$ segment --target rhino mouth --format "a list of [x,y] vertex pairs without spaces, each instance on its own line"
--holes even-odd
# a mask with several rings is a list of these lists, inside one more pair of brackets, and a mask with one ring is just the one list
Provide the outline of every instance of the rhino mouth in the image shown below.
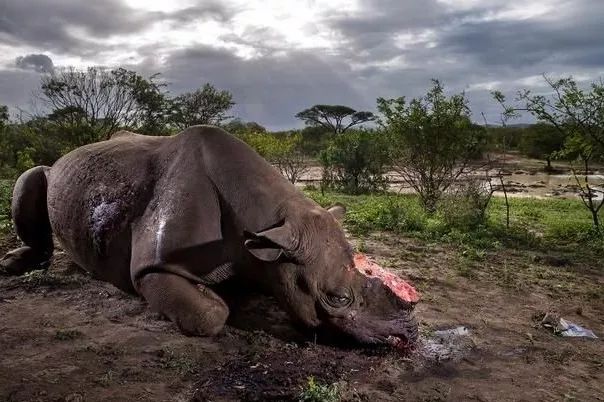
[[385,340],[385,344],[394,349],[402,351],[406,351],[412,349],[415,345],[416,338],[410,338],[405,335],[388,335]]
[[407,349],[410,345],[410,343],[406,337],[393,336],[391,335],[386,338],[386,340],[387,344],[397,349]]

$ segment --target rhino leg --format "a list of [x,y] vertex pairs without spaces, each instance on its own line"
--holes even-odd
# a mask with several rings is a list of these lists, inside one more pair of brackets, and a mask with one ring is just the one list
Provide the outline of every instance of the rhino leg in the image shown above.
[[218,258],[223,253],[220,241],[222,237],[220,211],[217,198],[212,184],[202,176],[183,178],[180,172],[187,171],[191,167],[181,166],[178,158],[176,164],[167,172],[163,182],[157,184],[162,190],[154,207],[147,210],[134,227],[132,234],[131,279],[136,291],[146,299],[152,309],[166,316],[178,326],[181,331],[187,334],[201,336],[214,335],[222,329],[229,313],[226,303],[213,291],[200,283],[205,283],[200,277],[209,274],[224,261]]
[[36,269],[47,268],[54,249],[51,228],[48,215],[47,202],[47,184],[45,171],[50,168],[42,166],[38,166],[26,171],[18,179],[13,190],[12,209],[12,215],[17,235],[25,245],[6,254],[0,261],[0,268],[10,274],[17,275]]
[[138,282],[138,290],[147,301],[151,309],[164,315],[174,322],[183,333],[196,336],[211,336],[217,334],[223,327],[229,314],[229,310],[225,302],[212,290],[202,285],[196,285],[181,276],[165,272],[155,272],[144,275]]

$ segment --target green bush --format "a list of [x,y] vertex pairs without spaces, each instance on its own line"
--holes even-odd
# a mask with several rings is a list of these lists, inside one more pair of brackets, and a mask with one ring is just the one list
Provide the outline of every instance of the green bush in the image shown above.
[[320,154],[319,159],[323,167],[323,175],[322,184],[324,188],[336,189],[351,194],[359,194],[386,189],[387,180],[384,175],[389,158],[387,142],[381,131],[371,130],[349,130],[333,138],[327,147]]
[[448,190],[460,177],[464,177],[464,168],[471,160],[478,159],[482,154],[486,141],[486,133],[483,127],[472,123],[469,103],[464,93],[447,96],[443,86],[438,80],[433,80],[433,85],[423,97],[409,101],[404,97],[393,99],[377,98],[378,109],[382,115],[380,122],[389,137],[391,155],[394,168],[418,194],[426,211],[432,213],[436,212],[438,203]]
[[10,212],[11,208],[11,200],[12,194],[13,182],[9,180],[0,180],[0,233],[8,233],[12,229],[11,214]]
[[439,203],[438,208],[439,215],[444,223],[450,228],[456,228],[462,230],[473,230],[486,222],[486,212],[491,199],[491,192],[485,186],[486,183],[482,180],[476,179],[470,179],[458,184],[455,188],[444,196]]

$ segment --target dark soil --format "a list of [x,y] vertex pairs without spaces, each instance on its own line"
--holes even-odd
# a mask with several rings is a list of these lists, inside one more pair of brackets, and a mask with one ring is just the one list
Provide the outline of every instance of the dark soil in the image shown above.
[[[366,252],[413,281],[424,297],[418,306],[423,341],[416,351],[406,356],[387,350],[353,349],[317,343],[297,332],[272,300],[258,296],[242,300],[223,333],[212,339],[182,336],[171,323],[149,312],[144,301],[89,277],[59,252],[47,272],[37,271],[21,277],[0,276],[0,401],[234,401],[297,400],[310,375],[323,384],[337,383],[343,400],[368,401],[509,401],[566,400],[589,401],[604,400],[604,346],[601,340],[561,338],[540,327],[531,317],[552,310],[604,337],[604,291],[600,263],[584,263],[563,255],[564,264],[553,263],[551,258],[524,251],[505,249],[489,253],[480,259],[469,260],[454,249],[378,234],[363,240]],[[443,349],[433,353],[434,330],[465,325],[471,333],[458,345],[440,345]],[[15,238],[0,238],[0,254],[18,245]]]

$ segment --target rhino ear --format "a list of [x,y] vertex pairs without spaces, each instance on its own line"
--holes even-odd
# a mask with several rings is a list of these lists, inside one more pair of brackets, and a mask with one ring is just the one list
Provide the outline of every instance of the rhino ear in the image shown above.
[[244,244],[248,251],[258,259],[265,262],[276,262],[281,256],[294,249],[295,245],[295,240],[290,225],[285,223],[275,227],[256,233],[244,231],[246,239]]
[[334,218],[340,222],[342,222],[345,216],[346,212],[346,208],[343,204],[339,203],[336,203],[336,204],[329,208],[328,207],[328,212],[330,212],[334,217]]

